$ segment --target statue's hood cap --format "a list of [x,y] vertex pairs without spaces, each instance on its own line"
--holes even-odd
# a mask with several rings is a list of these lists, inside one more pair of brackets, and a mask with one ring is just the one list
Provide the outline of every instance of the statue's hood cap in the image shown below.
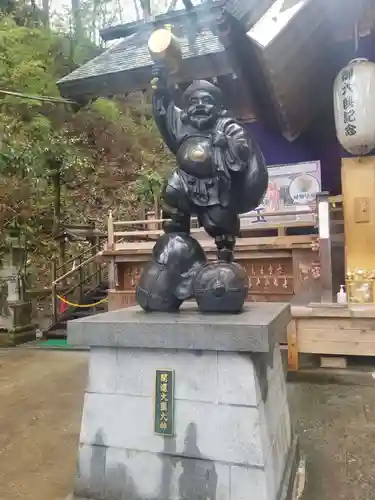
[[196,80],[183,92],[183,103],[186,104],[194,92],[199,91],[203,91],[207,92],[213,96],[216,101],[218,105],[221,105],[223,100],[222,95],[220,88],[206,80]]

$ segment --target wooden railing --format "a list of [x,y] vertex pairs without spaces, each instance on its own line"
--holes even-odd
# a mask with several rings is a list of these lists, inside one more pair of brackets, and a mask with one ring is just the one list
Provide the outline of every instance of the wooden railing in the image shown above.
[[[269,232],[276,232],[277,236],[286,236],[290,228],[315,228],[317,224],[316,221],[316,211],[303,208],[297,211],[286,210],[274,212],[262,212],[258,210],[241,216],[241,234],[250,237],[256,233]],[[170,219],[162,219],[150,218],[142,220],[138,220],[114,221],[112,212],[109,213],[108,220],[108,233],[107,250],[116,250],[116,244],[121,242],[138,241],[152,241],[157,239],[163,232],[162,225]],[[198,227],[197,221],[197,217],[191,217],[191,233],[195,235],[205,234],[203,229]],[[294,219],[289,221],[285,220],[281,221],[278,219],[287,217]]]
[[[316,263],[310,273],[314,280],[318,280],[314,293],[308,290],[312,301],[332,302],[340,285],[344,283],[345,267],[344,222],[343,217],[342,196],[332,197],[322,192],[317,198],[317,202],[315,206],[308,208],[302,207],[297,210],[285,210],[276,212],[266,212],[254,211],[241,217],[241,238],[238,242],[238,251],[249,252],[255,255],[264,252],[268,255],[273,249],[290,251],[298,248],[304,251],[309,249],[319,251],[315,259]],[[150,252],[153,244],[162,233],[162,224],[169,219],[158,218],[129,221],[114,221],[112,212],[108,218],[108,241],[104,251],[105,257],[110,263],[110,276],[114,275],[112,282],[116,282],[116,260],[121,254],[134,256],[139,259],[138,251],[143,254]],[[191,231],[194,236],[201,241],[205,248],[214,247],[208,243],[209,238],[205,235],[204,229],[197,227],[197,218],[191,218]]]
[[[67,301],[76,304],[81,304],[85,296],[96,289],[101,284],[108,279],[108,267],[107,262],[99,260],[102,254],[101,243],[88,249],[58,266],[53,261],[52,272],[52,280],[51,289],[53,322],[57,323],[61,315],[58,308],[58,296],[60,292]],[[72,267],[69,271],[65,271],[70,264]]]

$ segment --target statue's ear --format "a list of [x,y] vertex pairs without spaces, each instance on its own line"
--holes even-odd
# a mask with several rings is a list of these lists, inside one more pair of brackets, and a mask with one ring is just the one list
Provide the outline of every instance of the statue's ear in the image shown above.
[[182,110],[180,117],[181,121],[183,124],[187,124],[188,122],[188,115],[183,111]]
[[221,117],[225,117],[229,116],[229,113],[227,109],[223,108],[222,107],[219,113],[220,118]]

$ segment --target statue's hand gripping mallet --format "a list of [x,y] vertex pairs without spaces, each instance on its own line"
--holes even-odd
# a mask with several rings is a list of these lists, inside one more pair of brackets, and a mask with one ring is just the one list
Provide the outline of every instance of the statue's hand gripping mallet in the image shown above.
[[[166,84],[167,74],[173,74],[177,73],[181,65],[182,57],[180,45],[179,41],[172,32],[172,26],[169,25],[164,28],[155,30],[150,36],[148,42],[148,47],[151,58],[155,63],[151,84],[153,88],[158,88],[160,84]],[[159,77],[159,82],[154,79]]]

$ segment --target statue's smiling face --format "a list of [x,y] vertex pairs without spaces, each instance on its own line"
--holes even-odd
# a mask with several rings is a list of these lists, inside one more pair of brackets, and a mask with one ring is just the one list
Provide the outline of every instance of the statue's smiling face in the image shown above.
[[210,127],[214,124],[218,117],[218,107],[215,99],[209,92],[202,90],[196,90],[190,97],[187,103],[185,111],[186,114],[190,123],[197,128],[201,129],[205,129]]

